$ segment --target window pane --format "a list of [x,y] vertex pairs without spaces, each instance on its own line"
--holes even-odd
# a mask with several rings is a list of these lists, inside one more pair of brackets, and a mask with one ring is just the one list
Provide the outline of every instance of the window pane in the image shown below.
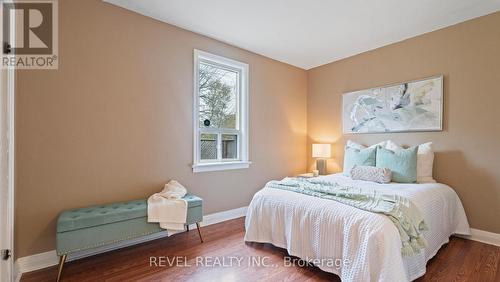
[[199,114],[200,119],[199,124],[200,128],[212,127],[215,128],[229,128],[233,129],[237,128],[236,121],[238,103],[237,99],[238,85],[238,72],[227,70],[214,65],[201,62],[199,65]]
[[200,137],[200,147],[201,153],[200,151],[201,160],[216,160],[217,158],[217,134],[201,134]]
[[237,153],[237,135],[229,134],[222,134],[222,158],[225,159],[236,159],[238,158]]

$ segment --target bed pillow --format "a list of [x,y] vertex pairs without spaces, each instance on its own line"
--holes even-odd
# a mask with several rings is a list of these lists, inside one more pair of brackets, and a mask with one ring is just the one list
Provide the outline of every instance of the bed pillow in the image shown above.
[[402,149],[395,151],[389,150],[384,148],[378,147],[376,154],[376,167],[387,168],[391,170],[392,174],[392,181],[402,183],[415,183],[417,179],[417,157],[418,147],[414,147],[407,149]]
[[344,175],[349,176],[351,170],[355,165],[364,166],[375,166],[376,162],[376,158],[377,148],[373,148],[359,149],[350,147],[346,147],[344,155],[344,165],[343,169]]
[[370,181],[380,183],[387,183],[391,182],[392,177],[392,173],[390,169],[370,166],[361,166],[355,165],[351,170],[350,176],[354,180],[359,180]]
[[385,148],[389,150],[396,151],[402,149],[403,149],[403,148],[391,140],[388,140],[386,143],[386,144]]
[[417,163],[417,183],[433,183],[437,182],[433,179],[433,171],[434,151],[432,146],[432,142],[427,142],[429,143],[422,144],[418,146]]
[[387,142],[390,142],[395,143],[389,140],[380,142],[380,143],[375,144],[368,147],[364,145],[358,143],[350,140],[347,140],[346,145],[346,147],[349,147],[359,149],[359,150],[369,148],[376,148],[377,146],[386,147]]
[[[433,171],[434,151],[432,146],[432,142],[428,142],[418,146],[417,159],[417,183],[433,183],[437,182],[433,179]],[[402,149],[399,145],[390,140],[388,140],[385,148],[390,150],[395,151]]]

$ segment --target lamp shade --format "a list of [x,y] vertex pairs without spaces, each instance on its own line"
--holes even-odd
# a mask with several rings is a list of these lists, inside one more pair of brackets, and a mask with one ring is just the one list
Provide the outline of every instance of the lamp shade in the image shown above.
[[330,158],[331,156],[331,144],[312,144],[312,157],[315,158]]

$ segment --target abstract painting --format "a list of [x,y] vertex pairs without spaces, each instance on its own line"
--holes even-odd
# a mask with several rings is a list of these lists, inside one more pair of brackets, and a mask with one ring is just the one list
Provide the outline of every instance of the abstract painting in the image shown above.
[[344,134],[355,133],[373,133],[396,132],[427,131],[442,131],[443,92],[443,77],[440,76],[414,81],[382,87],[352,92],[343,94],[342,113],[343,130]]

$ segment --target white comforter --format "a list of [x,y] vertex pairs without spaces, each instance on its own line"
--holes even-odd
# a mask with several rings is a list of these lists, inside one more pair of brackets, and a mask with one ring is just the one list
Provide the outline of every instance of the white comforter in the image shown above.
[[[384,215],[368,212],[334,201],[278,189],[264,188],[255,194],[247,212],[245,241],[270,243],[278,247],[286,248],[289,254],[303,259],[314,260],[320,269],[339,275],[342,281],[408,281],[416,279],[425,273],[427,261],[434,256],[443,244],[447,243],[451,234],[470,234],[468,222],[462,205],[455,191],[446,185],[437,183],[421,184],[378,184],[371,182],[353,180],[340,174],[319,177],[323,180],[354,186],[367,187],[378,190],[383,193],[394,193],[408,198],[420,209],[430,230],[423,233],[428,245],[423,253],[410,257],[402,257],[400,236],[394,224]],[[338,262],[342,262],[341,268]]]

